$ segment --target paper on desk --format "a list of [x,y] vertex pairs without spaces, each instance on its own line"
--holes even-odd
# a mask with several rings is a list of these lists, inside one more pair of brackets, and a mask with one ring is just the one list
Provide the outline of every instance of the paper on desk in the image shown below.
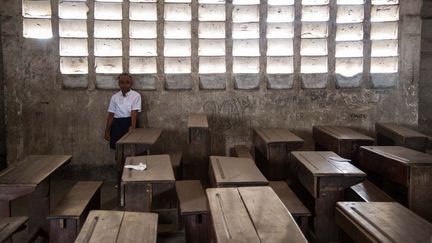
[[132,169],[136,170],[141,171],[145,170],[147,168],[146,164],[140,163],[137,165],[125,165],[124,168]]
[[333,157],[329,157],[329,159],[334,161],[341,162],[351,162],[351,160],[349,159],[339,157],[335,157],[331,156]]

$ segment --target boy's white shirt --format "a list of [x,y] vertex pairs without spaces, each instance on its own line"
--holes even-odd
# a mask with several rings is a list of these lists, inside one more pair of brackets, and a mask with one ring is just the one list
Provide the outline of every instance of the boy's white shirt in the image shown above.
[[136,110],[141,113],[141,95],[137,92],[133,90],[129,90],[131,91],[127,92],[125,98],[120,90],[119,92],[118,92],[114,94],[111,98],[110,103],[108,108],[108,112],[114,113],[114,118],[122,118],[129,117],[131,116],[131,112],[132,110]]

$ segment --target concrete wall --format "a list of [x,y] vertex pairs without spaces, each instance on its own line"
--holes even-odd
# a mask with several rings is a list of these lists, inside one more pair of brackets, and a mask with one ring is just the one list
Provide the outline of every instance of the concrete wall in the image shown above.
[[[417,127],[418,123],[418,97],[421,27],[420,11],[421,0],[400,1],[401,12],[399,42],[400,50],[399,81],[395,87],[386,89],[373,89],[367,85],[354,89],[335,89],[334,74],[330,78],[330,85],[324,89],[302,89],[299,81],[299,77],[295,77],[293,90],[267,90],[262,82],[258,90],[245,91],[233,89],[234,85],[229,83],[226,90],[218,91],[199,91],[197,83],[191,91],[167,91],[159,84],[157,91],[140,91],[144,101],[144,110],[140,117],[141,125],[163,128],[165,132],[155,150],[165,152],[186,143],[186,121],[188,112],[210,114],[210,125],[212,132],[212,154],[224,154],[231,145],[241,143],[251,144],[252,127],[287,127],[307,141],[306,148],[312,148],[311,133],[312,124],[335,124],[351,126],[372,136],[375,121],[392,121]],[[94,76],[89,79],[89,88],[80,90],[64,89],[59,71],[58,38],[47,40],[23,39],[22,34],[21,1],[9,0],[1,0],[2,42],[4,64],[7,143],[8,161],[12,162],[28,154],[72,154],[74,159],[70,166],[82,174],[85,168],[103,168],[113,164],[114,155],[103,138],[107,106],[113,90],[96,89]]]
[[[0,169],[1,169],[7,166],[6,157],[6,138],[4,118],[5,117],[4,110],[4,95],[3,68],[3,55],[1,47],[0,50]],[[1,41],[1,24],[0,25],[0,47],[2,42]]]
[[419,86],[419,128],[427,134],[432,135],[432,95],[431,97],[432,89],[432,22],[432,1],[428,0],[424,0],[423,3],[421,15],[422,21],[422,31],[421,54],[420,79]]

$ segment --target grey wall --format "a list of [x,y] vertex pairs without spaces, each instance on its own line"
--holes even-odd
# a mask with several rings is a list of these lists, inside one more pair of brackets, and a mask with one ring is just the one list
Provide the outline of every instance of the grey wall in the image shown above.
[[421,130],[428,134],[432,136],[432,68],[432,1],[428,0],[424,0],[421,14],[422,20],[422,31],[421,54],[421,63],[419,89],[419,126]]
[[[142,91],[145,109],[140,118],[141,122],[150,127],[159,127],[165,130],[160,142],[156,147],[157,152],[165,152],[177,148],[186,142],[186,119],[189,112],[209,113],[212,132],[212,144],[213,154],[224,154],[231,145],[239,143],[251,144],[251,129],[255,127],[287,127],[307,141],[306,148],[312,148],[311,127],[316,124],[335,124],[351,126],[372,136],[375,121],[393,121],[414,127],[418,126],[418,105],[421,19],[420,14],[421,0],[400,1],[401,13],[399,41],[400,49],[400,79],[396,87],[385,89],[373,89],[365,87],[354,89],[337,89],[332,85],[325,89],[301,89],[297,76],[292,90],[267,90],[262,84],[258,90],[248,91],[239,91],[232,88],[222,91],[201,91],[196,88],[190,91],[168,91],[159,86],[157,91]],[[45,40],[23,39],[22,34],[21,1],[9,0],[1,0],[2,44],[4,61],[5,103],[8,160],[12,162],[28,154],[73,154],[73,160],[70,166],[75,168],[106,167],[113,164],[114,155],[103,138],[107,106],[113,90],[102,90],[95,88],[94,80],[89,80],[89,88],[82,90],[63,89],[59,67],[58,39]]]
[[[0,169],[1,169],[7,166],[6,157],[6,136],[5,129],[4,116],[5,118],[4,109],[4,94],[3,67],[3,56],[2,49],[0,49]],[[1,24],[0,25],[0,46],[2,46],[1,43]],[[1,20],[0,18],[0,24]]]

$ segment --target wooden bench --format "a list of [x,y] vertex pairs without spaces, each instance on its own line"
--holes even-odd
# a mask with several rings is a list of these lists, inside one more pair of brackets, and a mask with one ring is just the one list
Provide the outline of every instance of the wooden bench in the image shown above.
[[175,185],[179,202],[180,215],[183,219],[185,224],[185,228],[186,242],[191,243],[195,243],[208,242],[208,212],[207,199],[204,191],[200,181],[198,180],[190,180],[188,181],[177,181]]
[[368,243],[383,242],[408,243],[431,242],[432,232],[432,224],[420,217],[401,205],[395,202],[338,202],[336,206],[336,212],[335,216],[338,226],[342,229],[340,242],[349,242]]
[[344,158],[352,160],[354,162],[358,162],[358,151],[361,146],[373,145],[374,139],[356,131],[347,127],[339,126],[313,126],[313,138],[315,142],[315,151],[332,151]]
[[377,141],[377,145],[388,146],[402,146],[416,150],[421,152],[425,152],[427,148],[428,144],[429,137],[423,134],[411,129],[392,123],[376,123],[375,128],[376,135]]
[[5,242],[12,237],[13,234],[20,230],[24,228],[24,224],[28,221],[28,217],[0,217],[0,242]]
[[89,243],[93,242],[108,243],[156,243],[158,224],[158,214],[152,213],[132,212],[116,211],[94,210],[89,213],[89,214],[85,223],[77,238],[76,243]]
[[308,226],[308,220],[312,215],[310,211],[306,208],[294,192],[289,188],[288,184],[284,181],[270,181],[269,186],[273,189],[294,218],[299,226],[303,233],[303,234],[307,234]]
[[231,149],[230,156],[234,157],[247,158],[254,160],[254,159],[250,152],[249,148],[245,145],[236,145],[232,148]]
[[59,242],[63,243],[74,242],[79,233],[84,222],[90,210],[100,209],[100,190],[103,183],[99,181],[78,181],[50,214],[48,218],[50,221],[50,242]]
[[218,243],[237,242],[257,242],[307,242],[305,237],[289,212],[273,190],[267,186],[260,186],[257,187],[219,188],[210,188],[206,190],[211,216],[212,236],[212,242]]
[[395,200],[392,198],[382,190],[374,184],[368,180],[364,181],[355,185],[348,189],[345,193],[345,200],[348,201],[353,201],[374,202],[392,202]]
[[183,178],[187,180],[200,180],[204,183],[208,184],[208,171],[210,151],[211,142],[210,137],[210,132],[208,123],[206,115],[200,114],[189,114],[188,119],[187,128],[188,126],[188,145],[186,148],[183,159]]
[[291,151],[300,149],[304,145],[304,140],[300,138],[288,130],[287,129],[273,128],[268,128],[266,129],[255,129],[254,134],[255,160],[260,170],[261,170],[268,180],[282,180],[289,179],[291,174],[290,171],[290,159],[289,155]]
[[183,152],[181,151],[176,151],[174,152],[169,154],[170,158],[174,173],[175,179],[178,180],[182,179],[182,164]]

